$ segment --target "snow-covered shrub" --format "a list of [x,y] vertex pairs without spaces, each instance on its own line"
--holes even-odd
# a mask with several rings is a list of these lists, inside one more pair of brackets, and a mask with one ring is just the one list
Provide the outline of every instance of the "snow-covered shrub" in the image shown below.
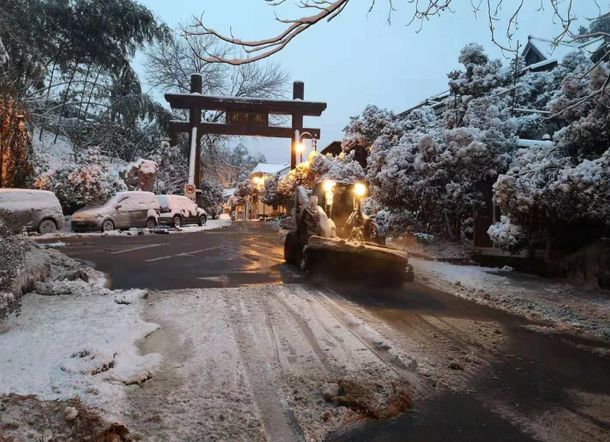
[[490,226],[487,232],[492,241],[496,244],[501,245],[503,249],[513,252],[516,252],[522,249],[526,239],[526,235],[522,226],[511,224],[510,219],[502,215],[501,221]]
[[360,165],[354,158],[354,153],[343,153],[336,157],[329,155],[322,155],[316,152],[312,152],[308,157],[307,161],[297,165],[295,169],[290,171],[287,175],[279,179],[277,186],[278,198],[283,201],[291,199],[295,191],[298,186],[303,186],[311,190],[318,181],[325,179],[331,179],[336,181],[351,182],[364,179],[364,171]]
[[295,169],[291,170],[287,175],[279,179],[277,187],[278,197],[283,200],[289,201],[293,196],[295,191],[298,186],[302,186],[311,189],[315,183],[316,176],[312,172],[309,161],[307,161],[297,165]]
[[329,155],[310,155],[309,159],[311,171],[316,180],[329,179],[344,182],[352,182],[364,179],[364,170],[361,166],[355,159],[355,152],[343,153],[336,157]]
[[382,237],[387,237],[393,235],[401,235],[415,229],[418,223],[416,214],[408,211],[392,212],[384,209],[378,211],[374,216],[375,222],[377,226],[379,235]]
[[342,147],[345,152],[361,149],[368,151],[376,140],[384,131],[389,126],[391,126],[395,117],[392,112],[373,105],[368,105],[363,111],[361,115],[355,117],[351,117],[349,123],[344,129],[345,134],[342,143]]
[[120,173],[120,177],[123,179],[129,190],[153,191],[155,183],[159,170],[158,164],[154,161],[144,159],[140,159],[127,165]]
[[78,161],[63,168],[50,170],[38,176],[33,184],[35,188],[54,192],[59,200],[65,213],[70,213],[90,203],[106,201],[113,195],[120,191],[126,190],[125,183],[109,171],[108,167],[100,157],[97,149],[90,149],[79,156]]
[[268,177],[265,181],[264,188],[262,194],[262,203],[276,207],[282,205],[286,205],[288,202],[288,197],[280,193],[278,189],[280,178],[276,175]]

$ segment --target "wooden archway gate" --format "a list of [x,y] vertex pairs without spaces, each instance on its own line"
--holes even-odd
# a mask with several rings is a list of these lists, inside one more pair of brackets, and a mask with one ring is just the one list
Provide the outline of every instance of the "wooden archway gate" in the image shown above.
[[[170,131],[174,140],[179,133],[189,133],[190,139],[189,173],[188,184],[199,185],[201,177],[201,137],[205,134],[291,138],[291,169],[296,168],[296,134],[308,132],[312,137],[319,139],[320,129],[303,127],[303,116],[320,116],[327,107],[326,103],[304,101],[304,82],[293,82],[293,100],[278,100],[254,98],[208,96],[202,94],[203,77],[199,74],[192,74],[191,79],[191,94],[166,94],[165,98],[173,109],[184,109],[189,111],[189,121],[170,121]],[[226,117],[224,123],[210,123],[201,121],[203,112],[208,110],[224,112]],[[290,116],[292,123],[290,127],[269,126],[269,118],[271,114]]]

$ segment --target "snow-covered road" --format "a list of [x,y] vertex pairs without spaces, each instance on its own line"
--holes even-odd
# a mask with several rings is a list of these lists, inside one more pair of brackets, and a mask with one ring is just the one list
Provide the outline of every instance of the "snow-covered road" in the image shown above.
[[[253,288],[207,289],[152,293],[146,302],[146,319],[163,325],[141,344],[145,352],[160,353],[164,359],[160,373],[141,387],[128,388],[132,412],[127,418],[128,426],[148,439],[177,440],[198,440],[200,434],[209,435],[209,439],[230,440],[321,440],[329,432],[368,413],[395,414],[407,407],[412,389],[410,372],[404,369],[406,356],[384,348],[375,350],[372,341],[381,348],[383,339],[371,329],[364,328],[358,332],[348,328],[329,312],[327,305],[340,309],[335,302],[320,292],[295,286],[267,286]],[[342,408],[322,398],[326,389],[332,389],[335,383],[364,393]],[[359,323],[355,317],[349,317],[352,324]]]
[[[36,291],[25,296],[20,314],[0,324],[0,364],[0,406],[9,412],[0,416],[0,427],[19,432],[18,413],[29,413],[8,397],[9,393],[32,394],[46,400],[80,398],[86,406],[112,421],[124,423],[134,436],[147,440],[444,440],[457,433],[468,441],[507,440],[604,440],[609,418],[607,373],[610,368],[610,344],[566,335],[541,333],[535,323],[414,283],[395,290],[345,285],[313,286],[281,263],[281,245],[274,231],[261,223],[239,223],[228,229],[189,235],[140,237],[123,243],[119,238],[100,238],[97,249],[88,241],[67,239],[63,251],[95,264],[126,291],[114,291],[78,280],[38,285]],[[215,251],[203,255],[188,252],[211,248]],[[69,431],[61,416],[57,425]]]

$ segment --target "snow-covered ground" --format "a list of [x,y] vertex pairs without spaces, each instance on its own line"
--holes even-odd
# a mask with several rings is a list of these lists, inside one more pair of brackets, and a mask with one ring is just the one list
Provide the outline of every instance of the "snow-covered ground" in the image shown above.
[[138,300],[146,293],[141,291],[109,292],[99,288],[88,292],[83,289],[83,284],[63,284],[51,287],[50,293],[63,293],[59,295],[47,295],[31,293],[22,298],[21,314],[10,318],[3,323],[0,344],[3,350],[0,356],[0,394],[36,395],[46,400],[67,399],[77,396],[90,406],[100,409],[109,419],[119,419],[124,411],[125,399],[124,385],[144,381],[159,363],[159,355],[138,356],[136,342],[157,329],[157,325],[144,322],[140,316],[142,306]]
[[455,295],[538,321],[542,321],[555,329],[585,334],[606,339],[610,338],[610,293],[605,290],[587,289],[560,282],[515,272],[508,269],[491,268],[468,265],[459,265],[415,258],[411,258],[410,262],[414,267],[416,279],[428,285]]
[[324,293],[298,286],[264,286],[230,289],[205,289],[147,293],[141,290],[111,291],[103,287],[103,281],[92,272],[90,278],[71,280],[58,279],[36,284],[34,291],[23,296],[19,315],[12,315],[0,325],[0,399],[12,394],[32,395],[45,401],[78,399],[107,420],[126,424],[132,433],[146,440],[197,440],[203,433],[218,440],[297,440],[304,435],[306,440],[322,440],[329,432],[366,416],[383,417],[395,415],[410,406],[415,382],[399,368],[408,365],[410,359],[400,349]]
[[[68,138],[60,134],[55,141],[55,133],[48,131],[44,131],[40,140],[40,129],[36,128],[32,134],[33,147],[35,155],[51,170],[60,169],[75,163],[75,156],[74,147]],[[120,159],[102,156],[109,170],[113,175],[118,176],[120,171],[126,168],[128,163]]]

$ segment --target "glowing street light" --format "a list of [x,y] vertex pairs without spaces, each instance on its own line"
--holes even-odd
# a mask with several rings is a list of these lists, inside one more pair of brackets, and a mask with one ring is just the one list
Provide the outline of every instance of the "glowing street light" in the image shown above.
[[309,136],[312,141],[312,146],[314,151],[317,151],[317,141],[315,137],[309,132],[301,132],[297,129],[295,132],[295,149],[296,153],[300,155],[300,161],[303,162],[303,153],[305,150],[304,137]]
[[300,155],[300,161],[302,164],[303,160],[303,153],[305,150],[305,146],[303,142],[301,141],[297,141],[295,147],[296,153]]

